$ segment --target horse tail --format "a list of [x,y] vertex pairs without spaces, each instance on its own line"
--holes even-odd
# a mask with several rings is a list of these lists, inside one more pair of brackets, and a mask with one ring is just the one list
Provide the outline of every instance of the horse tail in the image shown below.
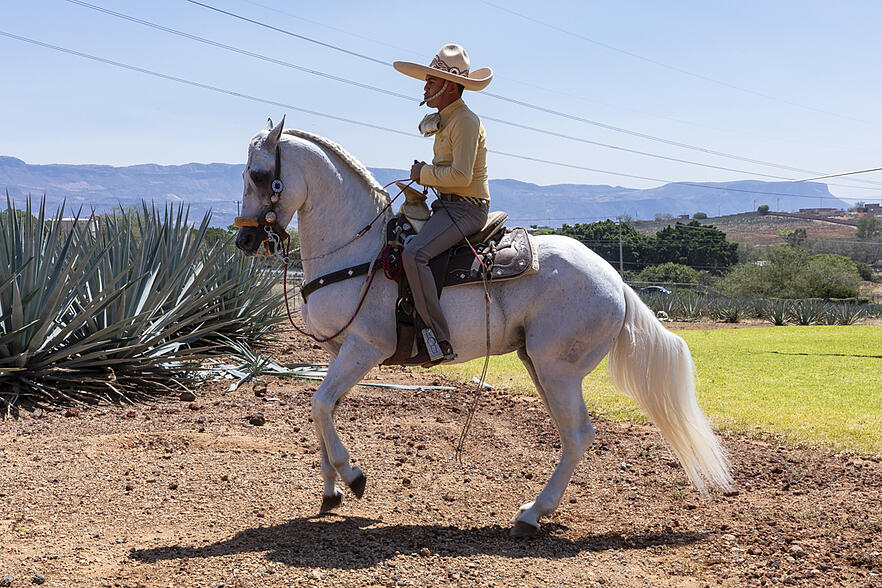
[[626,309],[623,327],[611,349],[608,364],[612,381],[619,391],[635,400],[658,428],[674,452],[690,480],[702,495],[708,495],[708,486],[720,489],[728,489],[734,485],[726,453],[718,441],[697,402],[694,377],[695,369],[691,354],[685,341],[665,328],[629,286],[624,285]]

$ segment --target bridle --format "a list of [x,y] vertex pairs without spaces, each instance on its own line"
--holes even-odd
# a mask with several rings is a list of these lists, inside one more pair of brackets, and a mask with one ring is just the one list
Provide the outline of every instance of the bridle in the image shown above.
[[[280,141],[277,141],[275,153],[275,176],[271,184],[272,193],[269,207],[262,217],[258,216],[253,217],[239,216],[234,218],[234,225],[240,228],[247,227],[262,227],[267,236],[262,243],[265,247],[264,257],[275,256],[283,263],[283,289],[286,310],[289,322],[298,332],[309,337],[319,343],[327,342],[337,337],[351,325],[362,307],[375,274],[374,269],[379,257],[371,260],[367,278],[362,288],[359,303],[353,315],[342,328],[329,337],[319,338],[297,326],[294,322],[290,308],[287,287],[287,273],[290,262],[289,250],[290,236],[285,228],[280,226],[275,206],[279,203],[284,187],[281,177],[281,166]],[[379,219],[399,196],[403,193],[403,188],[373,219],[350,240],[326,253],[301,260],[307,261],[326,257],[342,249],[366,234],[374,223]],[[383,190],[392,184],[400,180],[394,180],[383,186]]]
[[[278,224],[278,215],[274,209],[280,200],[284,187],[281,177],[280,141],[276,144],[275,157],[275,176],[271,184],[272,195],[270,197],[270,206],[262,217],[253,217],[239,216],[234,218],[234,225],[240,228],[247,227],[258,227],[262,226],[266,234],[266,238],[263,242],[266,248],[263,256],[276,256],[287,266],[289,260],[287,254],[287,245],[291,237],[285,229]],[[284,248],[284,257],[281,253]]]

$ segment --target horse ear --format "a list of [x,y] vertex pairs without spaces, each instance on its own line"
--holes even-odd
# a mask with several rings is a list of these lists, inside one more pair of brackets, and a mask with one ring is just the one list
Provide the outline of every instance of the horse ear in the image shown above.
[[273,123],[271,118],[268,118],[267,120],[267,124],[265,128],[265,130],[269,131],[272,130],[273,126]]
[[266,140],[270,144],[277,144],[284,127],[285,119],[284,114],[279,124],[272,128],[269,133]]

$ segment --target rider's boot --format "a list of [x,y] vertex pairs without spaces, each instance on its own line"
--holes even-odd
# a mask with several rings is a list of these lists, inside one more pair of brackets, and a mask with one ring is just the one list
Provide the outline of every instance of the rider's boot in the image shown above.
[[424,345],[418,345],[418,354],[404,361],[404,365],[419,365],[423,367],[430,367],[437,364],[455,359],[458,355],[453,352],[451,344],[447,341],[438,342],[435,337],[434,333],[431,329],[427,328],[422,330],[422,337]]

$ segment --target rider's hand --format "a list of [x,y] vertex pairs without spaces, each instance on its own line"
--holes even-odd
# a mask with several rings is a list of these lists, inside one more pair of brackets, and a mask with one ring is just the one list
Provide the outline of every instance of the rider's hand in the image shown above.
[[426,164],[425,162],[419,162],[415,161],[411,168],[410,173],[410,179],[414,181],[419,182],[420,178],[420,174],[421,170]]

